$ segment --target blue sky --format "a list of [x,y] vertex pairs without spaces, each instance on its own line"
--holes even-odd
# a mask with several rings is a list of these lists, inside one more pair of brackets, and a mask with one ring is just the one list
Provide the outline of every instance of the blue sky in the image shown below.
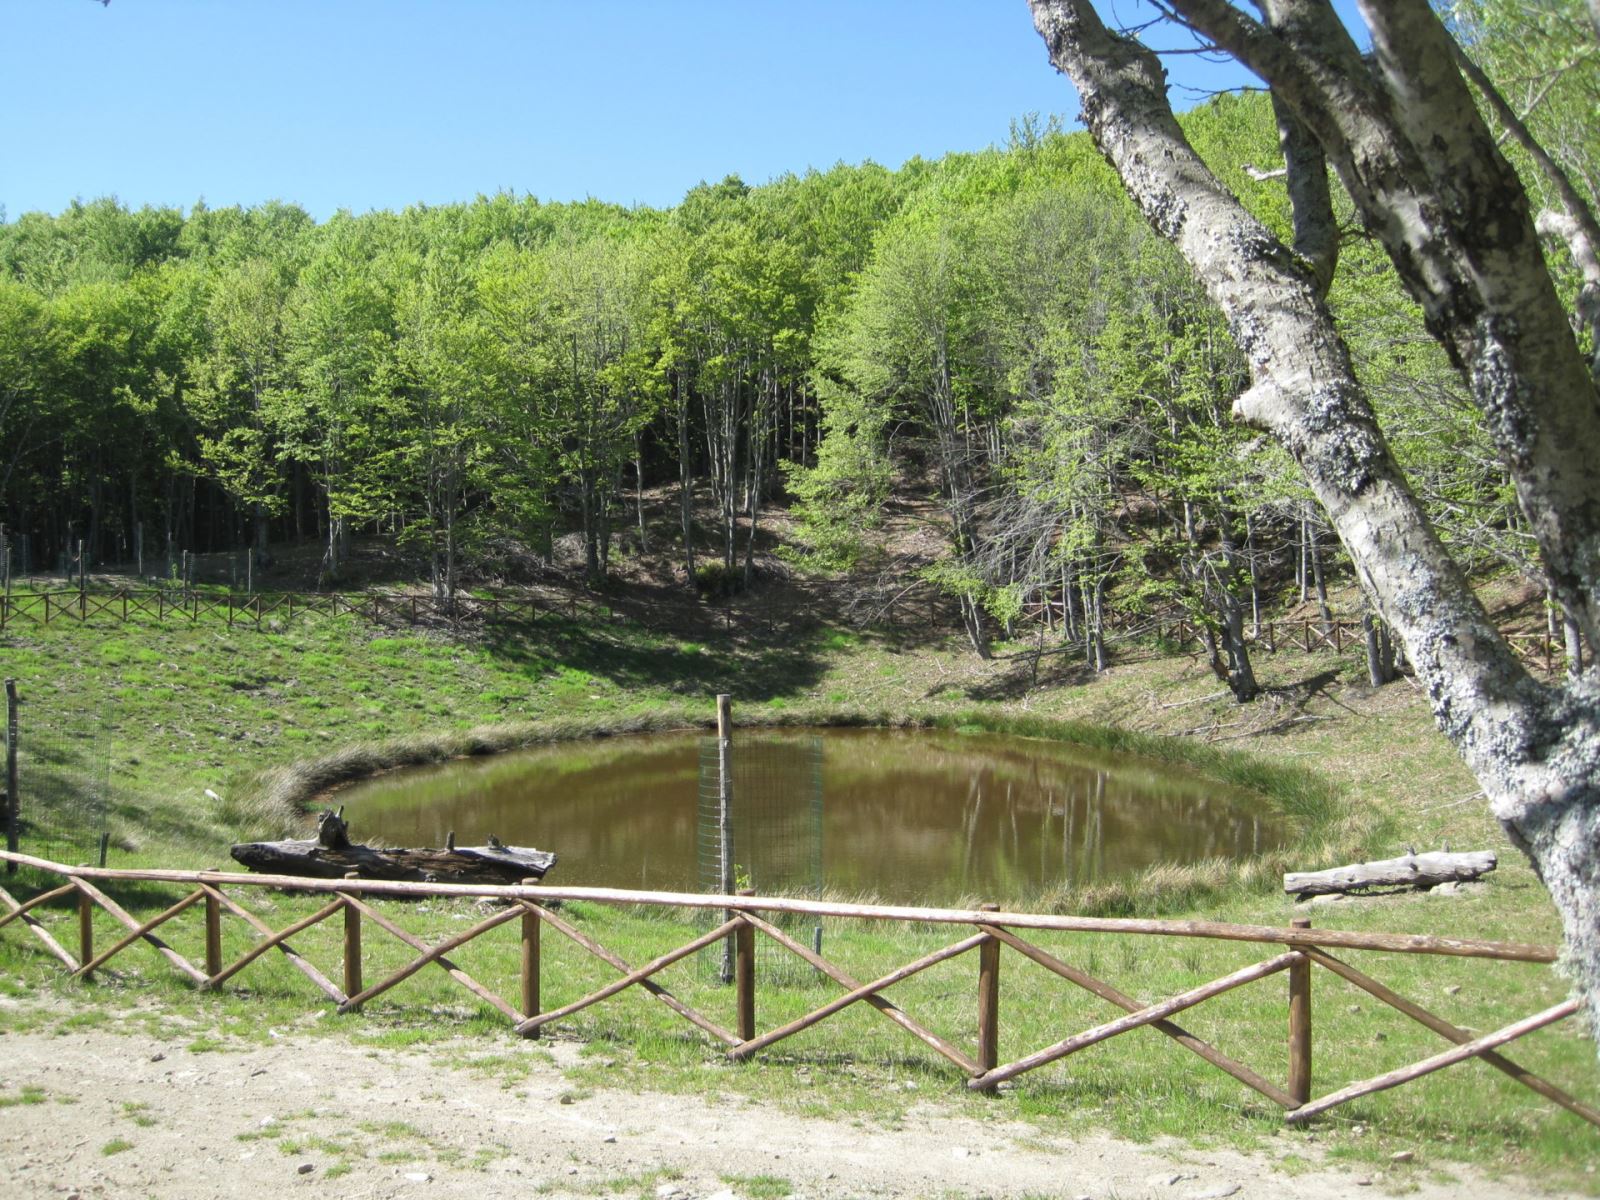
[[[1077,114],[1077,96],[1049,64],[1023,0],[184,0],[7,0],[3,27],[9,52],[0,80],[0,199],[8,218],[113,193],[129,206],[298,202],[320,220],[336,211],[444,203],[504,189],[558,201],[592,196],[624,204],[672,205],[698,181],[738,172],[747,182],[869,158],[888,166],[1006,141],[1010,121],[1029,112]],[[1169,60],[1169,71],[1202,87],[1241,81],[1192,56]]]

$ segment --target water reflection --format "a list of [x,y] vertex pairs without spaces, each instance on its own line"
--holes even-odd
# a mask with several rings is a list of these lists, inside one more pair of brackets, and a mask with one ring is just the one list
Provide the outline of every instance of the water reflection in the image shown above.
[[[1252,798],[1163,765],[1041,741],[996,735],[891,731],[823,730],[822,878],[827,888],[903,902],[949,903],[962,896],[1003,900],[1028,897],[1043,887],[1113,877],[1158,863],[1241,857],[1285,844],[1285,829]],[[554,850],[561,857],[550,882],[697,891],[699,736],[660,735],[555,745],[509,755],[396,773],[349,789],[340,795],[356,835],[396,844],[437,845],[452,831],[466,844],[492,833],[509,842]]]

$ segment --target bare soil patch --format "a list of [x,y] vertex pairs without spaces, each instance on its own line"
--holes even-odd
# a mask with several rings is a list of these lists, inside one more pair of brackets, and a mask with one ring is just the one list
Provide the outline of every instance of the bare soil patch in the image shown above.
[[105,1031],[4,1032],[6,1008],[0,1010],[0,1173],[8,1200],[75,1196],[197,1198],[240,1195],[344,1197],[629,1196],[675,1200],[748,1198],[1073,1197],[1180,1200],[1293,1196],[1313,1200],[1400,1193],[1428,1200],[1552,1195],[1523,1180],[1487,1177],[1469,1168],[1426,1166],[1426,1155],[1374,1169],[1325,1161],[1314,1139],[1286,1131],[1275,1154],[1129,1143],[1102,1136],[1067,1138],[1000,1113],[988,1120],[949,1117],[931,1102],[894,1128],[801,1116],[735,1097],[636,1093],[620,1068],[613,1087],[574,1089],[564,1074],[582,1050],[576,1042],[508,1043],[505,1054],[525,1059],[511,1071],[473,1067],[484,1044],[431,1046],[426,1053],[365,1047],[338,1039],[290,1035],[219,1050],[200,1050],[171,1038]]

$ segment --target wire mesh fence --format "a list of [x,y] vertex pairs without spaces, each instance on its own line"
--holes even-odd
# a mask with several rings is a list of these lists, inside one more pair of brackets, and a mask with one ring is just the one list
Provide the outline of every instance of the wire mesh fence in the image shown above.
[[55,707],[47,700],[22,694],[8,682],[5,739],[9,834],[23,853],[67,863],[105,863],[110,802],[110,748],[100,712]]
[[[823,813],[822,742],[817,736],[739,738],[732,747],[729,828],[734,889],[752,888],[763,896],[820,897],[822,888]],[[697,857],[702,892],[723,892],[718,739],[706,738],[700,744]],[[808,965],[764,938],[757,941],[757,967],[766,982],[810,983],[816,973]],[[798,940],[818,947],[822,930],[813,917],[776,917],[772,919]],[[723,972],[725,947],[713,944],[699,955],[702,972]],[[709,911],[704,917],[708,928],[722,917]]]

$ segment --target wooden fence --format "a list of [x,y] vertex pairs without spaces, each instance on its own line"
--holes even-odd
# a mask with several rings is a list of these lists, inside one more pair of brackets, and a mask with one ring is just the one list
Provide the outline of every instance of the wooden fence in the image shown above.
[[425,621],[494,620],[536,621],[540,613],[576,616],[580,608],[575,597],[559,604],[529,596],[487,597],[460,595],[450,602],[423,595],[387,595],[380,593],[212,593],[199,591],[118,588],[110,591],[68,590],[11,594],[0,597],[0,629],[23,618],[47,625],[53,620],[107,617],[124,623],[136,617],[198,621],[204,618],[260,627],[264,619],[275,615],[288,621],[297,614],[356,615],[376,622],[391,621],[418,623]]
[[[432,964],[505,1018],[519,1035],[536,1038],[543,1027],[637,986],[716,1042],[730,1059],[744,1060],[856,1004],[866,1004],[956,1067],[972,1090],[991,1091],[1007,1080],[1133,1030],[1152,1028],[1284,1109],[1287,1122],[1301,1122],[1348,1101],[1414,1080],[1468,1058],[1478,1058],[1580,1118],[1600,1128],[1600,1112],[1501,1054],[1498,1047],[1579,1011],[1571,999],[1485,1035],[1473,1036],[1337,957],[1349,949],[1550,964],[1556,956],[1552,947],[1427,935],[1315,930],[1302,918],[1287,928],[1210,922],[1091,918],[1012,912],[847,904],[739,895],[714,896],[571,887],[459,885],[295,878],[206,871],[75,868],[15,853],[0,853],[5,860],[64,880],[22,903],[0,888],[0,928],[19,921],[77,978],[88,979],[115,957],[143,941],[200,989],[217,989],[273,949],[284,956],[341,1012],[354,1011]],[[1316,966],[1330,971],[1441,1036],[1451,1048],[1417,1062],[1312,1098],[1312,972]],[[1259,945],[1274,951],[1259,961],[1155,1003],[1143,1003],[1027,939],[1047,931],[1226,940]],[[1006,949],[1126,1013],[1008,1062],[999,1062],[1001,953]],[[1173,1018],[1214,997],[1280,973],[1287,974],[1288,1079],[1280,1085],[1193,1034]],[[959,939],[867,981],[859,980],[777,926],[778,914],[954,927]],[[632,965],[579,929],[558,911],[556,901],[581,901],[599,904],[721,911],[715,927],[641,965]],[[936,1034],[883,994],[923,970],[971,952],[977,953],[975,1040],[966,1048]],[[765,1031],[759,1030],[755,938],[760,933],[838,985],[841,994],[807,1014]],[[734,941],[735,1019],[731,1030],[682,1001],[654,977],[665,968],[724,938]],[[541,938],[547,929],[569,939],[618,973],[606,986],[552,1010],[541,1007]],[[376,897],[493,898],[504,906],[431,946],[371,902]],[[520,936],[519,996],[513,1004],[461,969],[450,956],[468,943],[513,922]],[[266,887],[326,898],[317,910],[277,930],[229,893]],[[290,946],[290,938],[334,917],[343,920],[341,982],[336,983]],[[124,910],[99,884],[178,885],[183,896],[154,917],[141,921]],[[403,942],[416,956],[373,983],[364,978],[363,939],[368,926]],[[204,913],[203,961],[197,966],[156,932],[192,908]],[[77,953],[62,945],[36,915],[44,905],[69,898],[77,904]],[[226,914],[246,923],[259,938],[231,963],[223,960],[222,920]],[[96,948],[93,916],[99,907],[126,931],[113,945]]]

